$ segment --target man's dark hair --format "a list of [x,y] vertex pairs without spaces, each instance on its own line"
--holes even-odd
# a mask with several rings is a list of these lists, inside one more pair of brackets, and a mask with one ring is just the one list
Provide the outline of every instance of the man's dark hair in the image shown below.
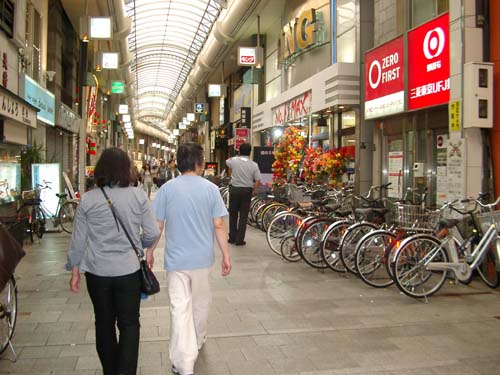
[[184,143],[179,146],[177,152],[177,166],[180,172],[182,173],[191,171],[195,171],[196,166],[203,166],[203,148],[199,144],[192,142],[188,143]]
[[240,150],[239,148],[240,155],[249,156],[251,152],[252,147],[251,146],[249,143],[244,143],[240,145]]
[[118,148],[108,148],[103,151],[96,165],[94,173],[94,180],[97,186],[100,187],[117,185],[120,187],[126,187],[130,185],[131,181],[131,162],[127,154],[122,150]]

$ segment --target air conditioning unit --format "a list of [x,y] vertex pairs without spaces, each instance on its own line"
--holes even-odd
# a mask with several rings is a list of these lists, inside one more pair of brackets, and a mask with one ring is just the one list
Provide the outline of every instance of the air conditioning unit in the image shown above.
[[485,62],[472,62],[464,64],[464,86],[463,109],[463,127],[466,128],[493,128],[493,64]]

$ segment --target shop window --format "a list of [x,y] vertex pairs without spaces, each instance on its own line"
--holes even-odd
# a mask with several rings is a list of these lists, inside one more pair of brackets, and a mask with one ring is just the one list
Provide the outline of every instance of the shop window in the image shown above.
[[7,34],[9,38],[13,38],[14,22],[14,2],[9,0],[0,0],[0,28]]
[[357,61],[358,32],[357,34],[359,21],[358,0],[337,0],[337,61],[340,62],[352,63]]
[[26,28],[25,43],[27,56],[29,59],[29,63],[26,67],[26,73],[31,76],[34,80],[38,82],[40,78],[41,64],[41,20],[40,13],[34,8],[33,4],[29,3],[28,2],[26,10]]
[[412,0],[412,26],[415,27],[428,21],[449,10],[449,0]]
[[12,202],[20,195],[21,183],[20,148],[16,146],[5,144],[0,144],[0,205],[10,202]]

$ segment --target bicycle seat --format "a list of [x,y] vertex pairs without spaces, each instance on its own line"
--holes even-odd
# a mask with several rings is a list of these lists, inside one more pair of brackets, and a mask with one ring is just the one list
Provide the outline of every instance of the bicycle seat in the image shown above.
[[450,229],[457,225],[460,221],[461,220],[455,219],[441,219],[438,224],[440,228],[445,228]]
[[353,212],[349,210],[338,210],[335,212],[337,216],[342,217],[347,217]]
[[362,216],[366,216],[370,214],[373,210],[372,208],[355,208],[355,213]]
[[67,196],[67,194],[66,193],[58,194],[56,192],[56,196],[59,198],[66,198]]
[[339,209],[341,205],[337,203],[333,203],[335,204],[328,204],[324,205],[324,207],[327,211],[332,212],[338,210],[338,207]]

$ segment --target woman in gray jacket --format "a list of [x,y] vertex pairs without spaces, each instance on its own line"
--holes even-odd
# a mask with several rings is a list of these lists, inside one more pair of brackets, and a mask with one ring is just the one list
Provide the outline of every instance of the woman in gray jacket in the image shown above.
[[[76,294],[80,288],[80,272],[84,272],[89,295],[94,306],[96,341],[96,347],[102,366],[104,375],[114,375],[121,374],[136,375],[139,343],[139,316],[141,289],[138,259],[122,228],[115,219],[100,188],[104,188],[132,239],[138,248],[147,248],[155,242],[160,233],[148,199],[144,191],[139,188],[131,186],[131,163],[127,153],[117,148],[105,149],[95,167],[94,178],[97,187],[83,195],[77,209],[68,255],[68,265],[72,272],[69,289]],[[120,330],[118,340],[115,325]]]

